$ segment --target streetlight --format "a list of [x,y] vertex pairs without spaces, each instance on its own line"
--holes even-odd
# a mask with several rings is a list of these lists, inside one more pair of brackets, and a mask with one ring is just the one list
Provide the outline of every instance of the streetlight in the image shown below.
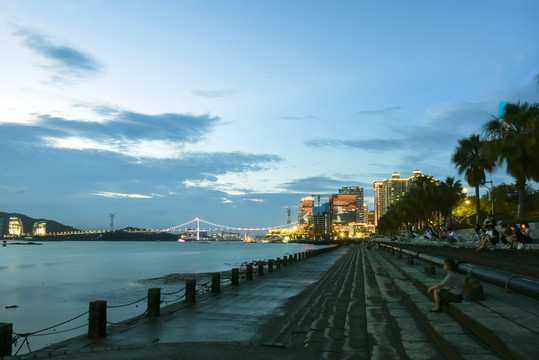
[[[493,199],[493,181],[491,180],[489,181],[485,181],[481,186],[487,187],[488,190],[489,188],[489,193],[491,204],[491,214],[494,215],[494,211],[493,208],[494,204]],[[490,183],[490,187],[486,186],[485,183]]]

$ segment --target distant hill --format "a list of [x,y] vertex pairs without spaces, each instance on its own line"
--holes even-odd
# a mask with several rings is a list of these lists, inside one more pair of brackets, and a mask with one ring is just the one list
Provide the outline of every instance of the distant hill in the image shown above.
[[64,225],[56,221],[41,218],[37,219],[29,217],[23,214],[16,213],[12,213],[0,212],[0,221],[3,225],[0,231],[0,235],[8,234],[9,217],[17,217],[21,219],[23,224],[23,231],[27,234],[32,234],[33,224],[38,221],[46,221],[46,229],[47,233],[55,232],[80,231],[73,227]]

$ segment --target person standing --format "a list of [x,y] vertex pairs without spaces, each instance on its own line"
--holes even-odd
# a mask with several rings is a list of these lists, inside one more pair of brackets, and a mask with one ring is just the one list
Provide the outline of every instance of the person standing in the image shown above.
[[429,312],[442,312],[442,304],[447,304],[451,302],[458,303],[462,301],[463,297],[463,290],[464,284],[461,276],[455,273],[455,261],[452,259],[446,259],[444,262],[443,269],[447,274],[445,278],[439,283],[429,288],[428,293],[433,293],[435,305]]

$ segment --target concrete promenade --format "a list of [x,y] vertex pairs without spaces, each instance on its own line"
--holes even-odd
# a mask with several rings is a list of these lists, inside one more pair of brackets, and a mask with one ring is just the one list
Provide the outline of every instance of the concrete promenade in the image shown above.
[[539,359],[539,348],[536,343],[539,333],[539,302],[483,283],[486,299],[450,305],[441,313],[429,313],[433,301],[425,289],[444,278],[441,269],[431,276],[423,272],[424,265],[417,260],[414,264],[382,250],[366,250],[359,246],[345,247],[297,262],[255,278],[250,281],[242,279],[239,286],[224,286],[220,293],[200,295],[194,304],[177,303],[161,309],[161,316],[152,318],[144,317],[108,327],[106,337],[95,340],[82,336],[59,343],[23,356],[5,357],[1,359],[234,359],[439,359],[443,358],[470,359]]

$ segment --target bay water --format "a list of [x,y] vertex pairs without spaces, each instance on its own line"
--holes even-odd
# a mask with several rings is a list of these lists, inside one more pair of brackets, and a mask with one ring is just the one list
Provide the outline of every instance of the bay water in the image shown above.
[[[176,292],[185,287],[185,279],[189,277],[198,278],[197,283],[208,281],[209,273],[228,271],[252,261],[272,259],[314,248],[314,245],[229,242],[139,242],[56,241],[44,242],[40,245],[10,245],[0,248],[0,322],[12,323],[14,333],[30,333],[50,327],[89,311],[89,301],[106,300],[109,307],[129,304],[145,297],[149,288],[160,287],[163,294]],[[52,328],[27,338],[32,351],[62,340],[87,333],[88,315],[83,316],[64,325]],[[142,314],[146,308],[146,300],[133,305],[107,309],[107,321],[114,323]],[[178,295],[162,295],[162,300],[175,301]],[[18,354],[29,352],[26,343]],[[22,343],[22,337],[14,348],[14,353]]]

